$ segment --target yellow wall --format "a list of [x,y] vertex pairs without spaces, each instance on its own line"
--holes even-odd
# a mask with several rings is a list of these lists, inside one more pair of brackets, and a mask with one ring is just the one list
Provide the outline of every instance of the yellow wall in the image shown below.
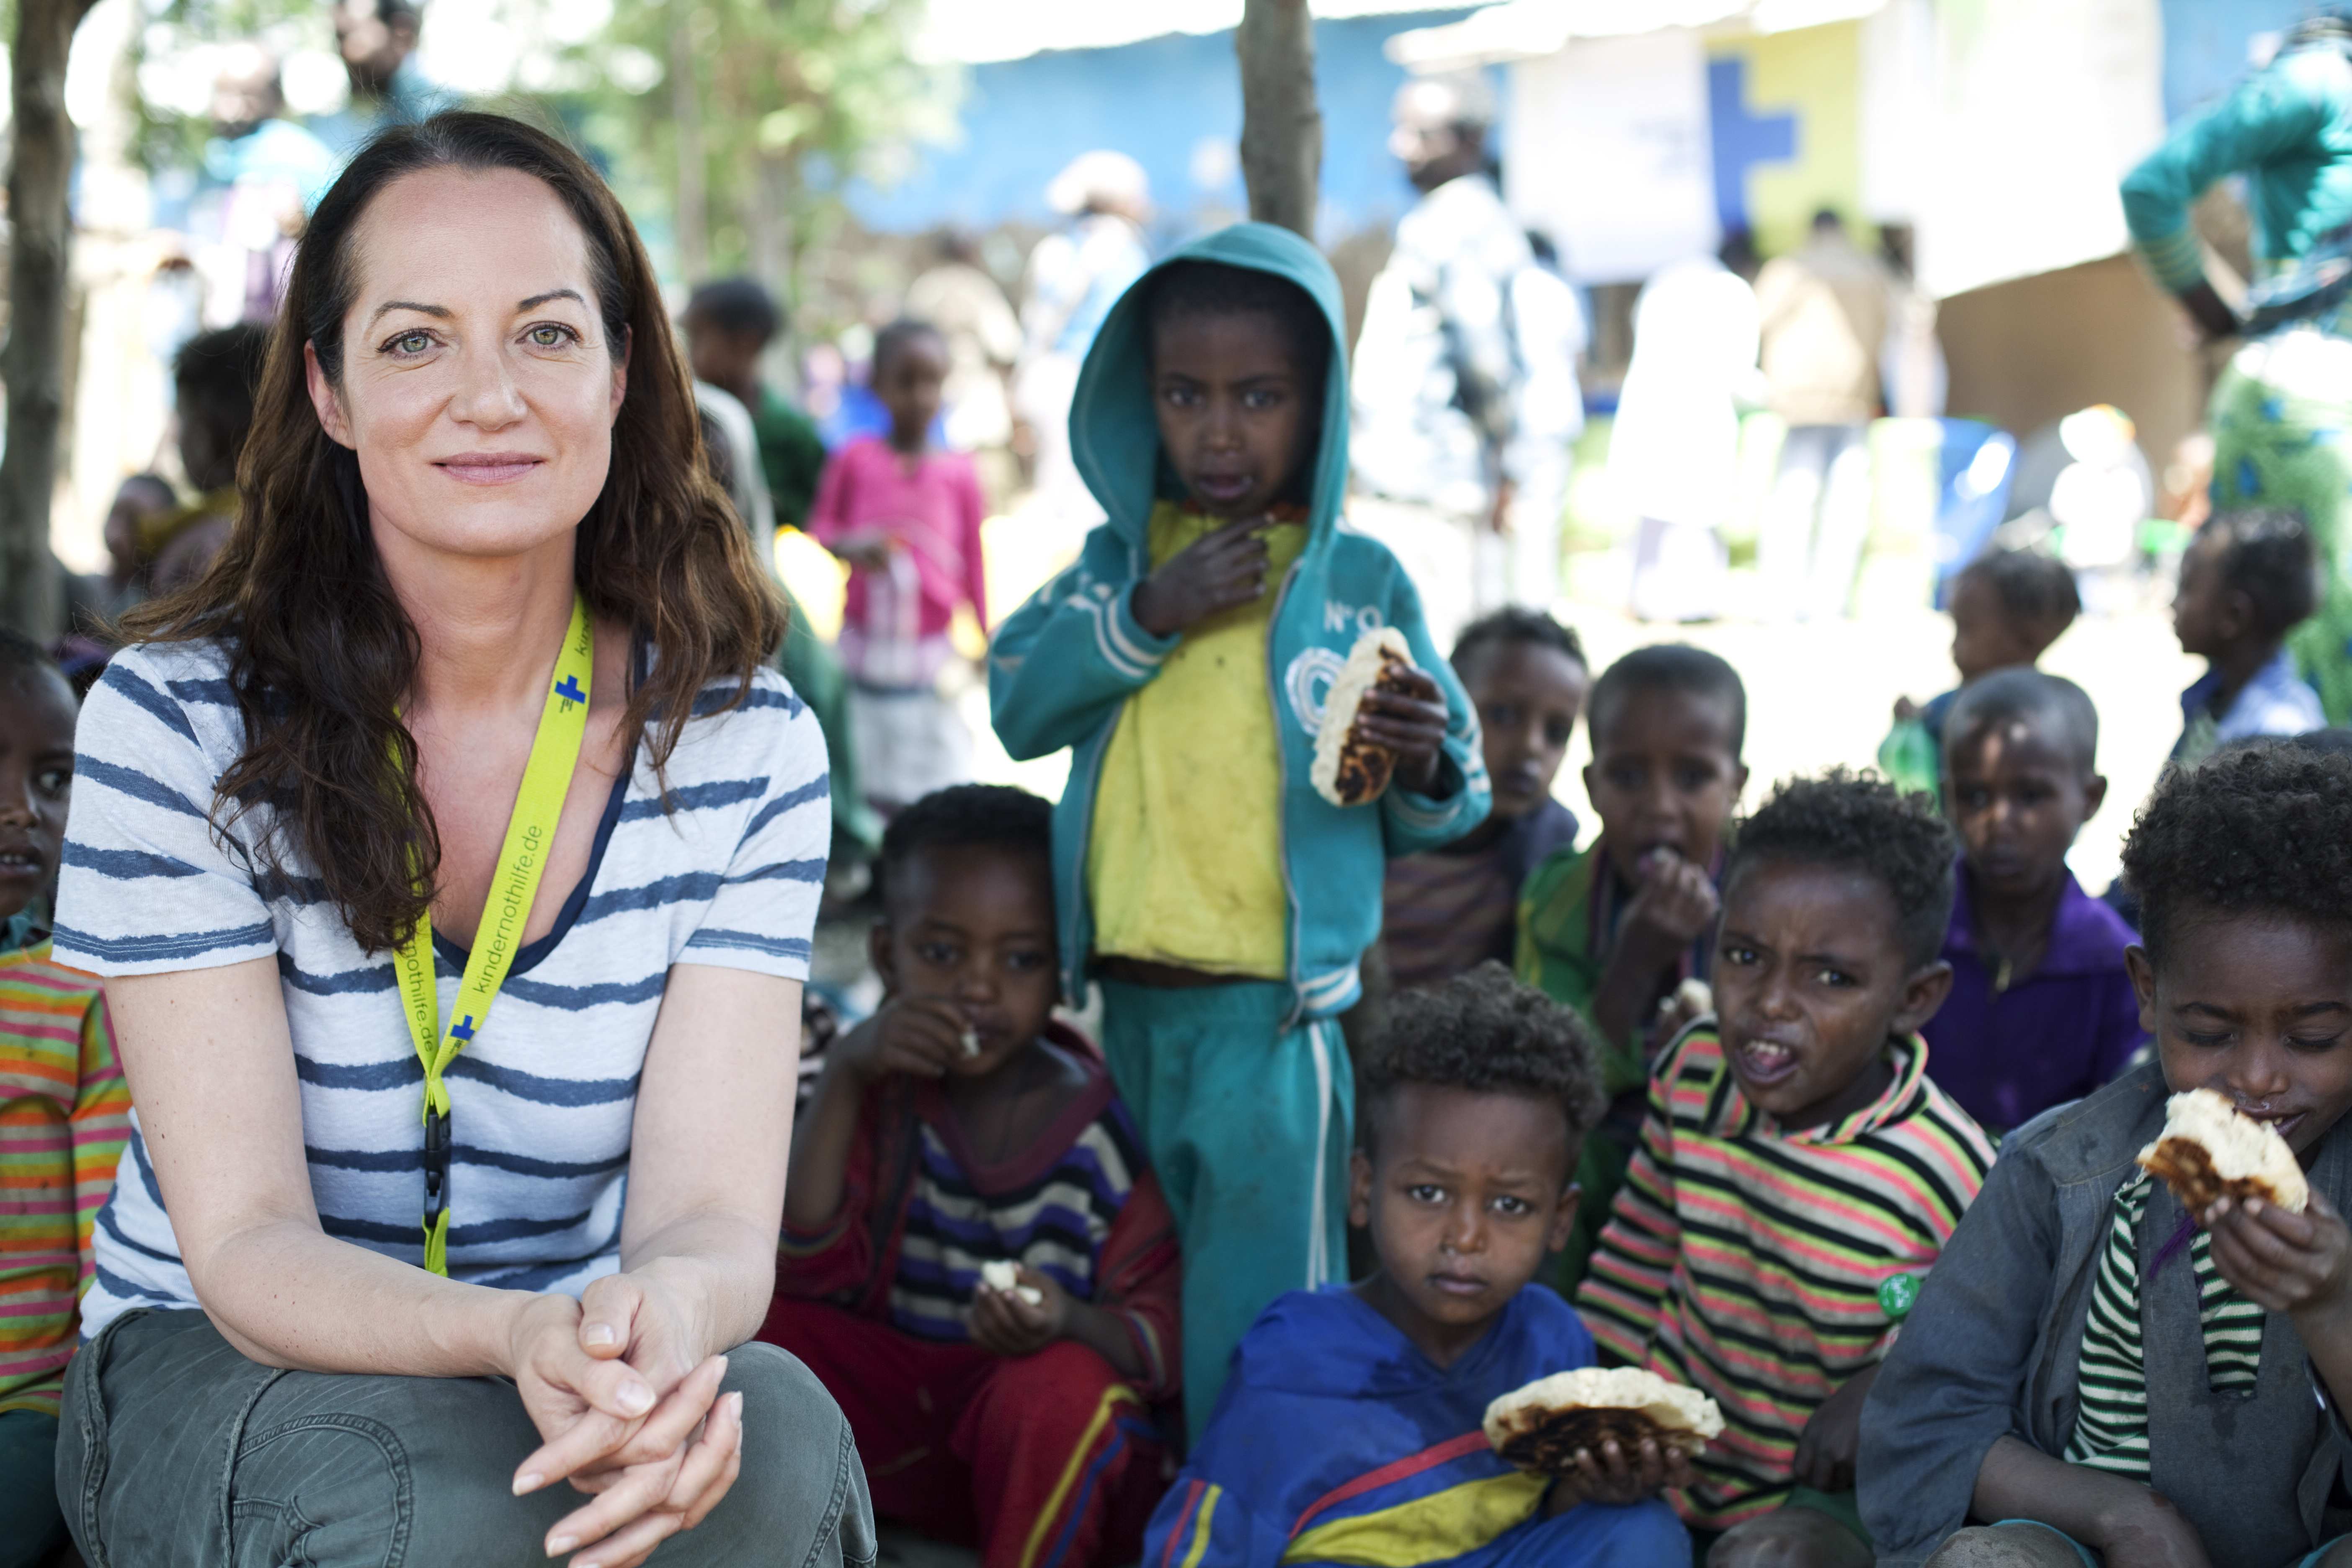
[[1860,239],[1862,23],[1843,22],[1776,34],[1711,41],[1710,59],[1738,56],[1746,59],[1745,109],[1752,116],[1786,112],[1796,115],[1796,156],[1792,162],[1754,165],[1747,172],[1747,204],[1757,244],[1767,258],[1801,246],[1813,214],[1823,206],[1835,207],[1853,222]]

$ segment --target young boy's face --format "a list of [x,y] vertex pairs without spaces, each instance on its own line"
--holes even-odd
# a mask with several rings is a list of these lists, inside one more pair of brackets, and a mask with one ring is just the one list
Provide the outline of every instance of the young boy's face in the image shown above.
[[1564,1245],[1575,1215],[1578,1190],[1570,1181],[1576,1151],[1562,1107],[1525,1096],[1407,1084],[1373,1110],[1372,1151],[1357,1150],[1351,1163],[1350,1223],[1369,1229],[1383,1282],[1374,1300],[1415,1341],[1453,1339],[1490,1321],[1534,1275],[1547,1253]]
[[2019,626],[2003,606],[1995,589],[1980,573],[1964,572],[1953,586],[1948,610],[1954,624],[1953,661],[1964,685],[1998,669],[2033,665],[2046,648],[2049,639],[2036,636],[2031,628]]
[[737,386],[756,378],[756,363],[765,342],[755,332],[724,331],[698,313],[689,312],[684,321],[688,358],[693,375],[701,382],[724,388]]
[[1492,816],[1513,820],[1531,815],[1549,800],[1552,784],[1560,767],[1590,685],[1588,668],[1559,649],[1534,643],[1512,642],[1474,649],[1466,670],[1459,671],[1481,722],[1484,759],[1492,785]]
[[2126,960],[2139,1004],[2141,1025],[2154,1036],[2168,1087],[2174,1093],[2204,1087],[2221,1093],[2246,1115],[2271,1123],[2300,1156],[2311,1151],[2352,1105],[2352,928],[2317,925],[2284,914],[2222,914],[2189,910],[2174,916],[2165,962],[2158,967],[2139,945],[2127,950]]
[[2196,535],[2181,559],[2173,611],[2175,635],[2184,653],[2212,658],[2245,635],[2247,618],[2242,596],[2227,591],[2219,564],[2227,542],[2217,533],[2206,530]]
[[1313,450],[1322,410],[1307,407],[1308,374],[1294,360],[1283,324],[1259,312],[1226,313],[1186,312],[1160,321],[1152,327],[1151,390],[1161,447],[1194,503],[1211,516],[1230,520],[1262,517],[1284,496],[1291,479]]
[[947,345],[941,337],[924,331],[899,340],[886,359],[873,368],[872,389],[892,416],[894,440],[903,447],[919,447],[942,408],[944,384],[949,372]]
[[2052,732],[2061,721],[2058,714],[1998,719],[1947,737],[1946,794],[1948,815],[1962,839],[1970,872],[1979,889],[2000,899],[2025,899],[2048,891],[2065,876],[2065,856],[2081,829],[2105,799],[2105,781],[2084,767],[2079,751]]
[[1031,1044],[1045,1028],[1057,998],[1056,942],[1049,867],[1040,855],[982,846],[921,849],[892,874],[884,916],[870,937],[872,961],[891,996],[947,1001],[961,1013],[978,1041],[979,1054],[951,1063],[951,1076],[984,1077]]
[[58,868],[73,773],[76,703],[65,679],[50,669],[33,669],[0,677],[0,919],[15,915],[48,887]]
[[1675,688],[1629,691],[1616,700],[1591,735],[1595,756],[1583,773],[1589,797],[1601,818],[1613,869],[1626,881],[1635,880],[1643,858],[1664,848],[1701,868],[1710,866],[1748,773],[1735,749],[1730,703],[1720,697]]
[[1895,900],[1877,878],[1857,868],[1766,858],[1739,863],[1726,888],[1719,948],[1712,984],[1725,1055],[1747,1099],[1791,1131],[1820,1125],[1864,1108],[1884,1089],[1883,1050],[1890,1038],[1913,1033],[1932,1016],[1950,986],[1951,968],[1939,961],[1915,968],[1902,949]]

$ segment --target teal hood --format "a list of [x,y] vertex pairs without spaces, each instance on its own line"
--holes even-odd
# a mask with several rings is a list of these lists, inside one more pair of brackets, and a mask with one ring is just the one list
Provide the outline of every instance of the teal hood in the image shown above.
[[1117,531],[1129,540],[1141,542],[1159,493],[1160,439],[1150,384],[1149,283],[1160,270],[1181,261],[1206,261],[1274,274],[1304,289],[1321,312],[1330,345],[1320,434],[1311,487],[1310,537],[1327,536],[1339,518],[1348,471],[1348,395],[1343,305],[1338,279],[1327,260],[1307,240],[1278,226],[1252,222],[1229,226],[1183,246],[1158,263],[1121,297],[1108,314],[1084,363],[1072,404],[1070,432],[1075,464]]
[[[1318,305],[1332,344],[1306,549],[1269,588],[1265,699],[1274,716],[1280,765],[1281,868],[1289,905],[1287,963],[1297,1017],[1334,1017],[1360,995],[1360,957],[1381,932],[1385,861],[1453,842],[1485,818],[1490,799],[1476,723],[1465,693],[1431,639],[1410,577],[1384,545],[1339,523],[1348,458],[1348,412],[1339,291],[1332,270],[1304,239],[1273,226],[1246,223],[1198,240],[1167,259],[1212,261],[1275,274],[1305,289]],[[1151,574],[1147,527],[1164,470],[1150,386],[1141,282],[1111,310],[1081,372],[1069,423],[1076,462],[1108,517],[1088,535],[1077,561],[1036,593],[996,630],[988,666],[992,724],[1011,756],[1021,761],[1071,748],[1071,771],[1055,811],[1053,850],[1066,982],[1072,996],[1083,995],[1094,935],[1087,871],[1098,772],[1127,701],[1157,677],[1184,635],[1150,632],[1132,614],[1134,589]],[[1315,743],[1328,690],[1360,637],[1382,626],[1395,628],[1444,695],[1450,717],[1438,780],[1427,795],[1392,785],[1373,806],[1338,807],[1311,787]]]

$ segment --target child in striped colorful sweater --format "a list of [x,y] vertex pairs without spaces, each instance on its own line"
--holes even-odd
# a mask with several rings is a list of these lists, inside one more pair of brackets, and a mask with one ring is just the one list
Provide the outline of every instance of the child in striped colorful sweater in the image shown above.
[[49,962],[49,939],[36,910],[58,869],[74,763],[75,701],[63,676],[35,643],[0,629],[0,1568],[26,1568],[43,1560],[66,1539],[53,1478],[60,1387],[76,1340],[78,1287],[91,1277],[90,1228],[128,1134],[129,1098],[98,985],[89,977]]
[[1799,1562],[1819,1568],[1870,1568],[1874,1556],[1853,1495],[1860,1408],[1918,1285],[1983,1182],[1992,1150],[1975,1122],[1927,1078],[1927,1050],[1918,1033],[1949,990],[1952,970],[1938,955],[1953,898],[1954,838],[1927,795],[1904,795],[1884,781],[1838,773],[1785,783],[1739,829],[1727,874],[1713,985],[1717,1016],[1697,1020],[1659,1059],[1639,1148],[1577,1297],[1580,1312],[1605,1354],[1701,1389],[1721,1405],[1727,1430],[1694,1462],[1696,1483],[1667,1494],[1719,1568]]

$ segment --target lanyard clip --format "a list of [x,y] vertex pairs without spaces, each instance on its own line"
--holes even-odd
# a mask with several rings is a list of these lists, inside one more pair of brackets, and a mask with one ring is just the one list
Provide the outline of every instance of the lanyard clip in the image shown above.
[[424,1114],[425,1225],[429,1230],[447,1206],[452,1142],[451,1117],[428,1106]]

